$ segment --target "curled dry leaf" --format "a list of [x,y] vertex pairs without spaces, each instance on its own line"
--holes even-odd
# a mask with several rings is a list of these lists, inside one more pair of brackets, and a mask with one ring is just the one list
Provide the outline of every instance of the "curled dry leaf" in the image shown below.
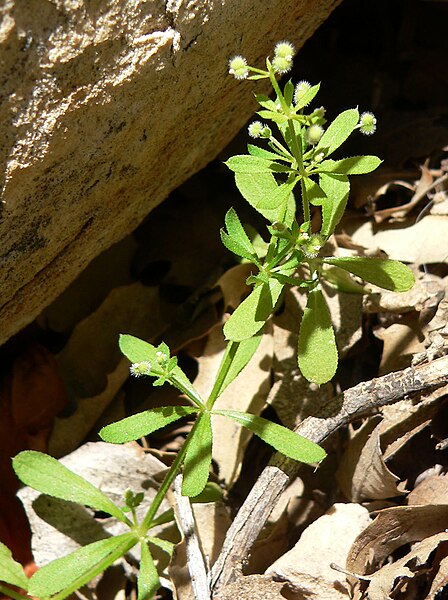
[[393,507],[382,510],[375,519],[355,540],[348,555],[346,566],[348,571],[361,575],[367,575],[372,573],[398,548],[406,544],[423,540],[428,537],[445,532],[448,515],[448,504],[442,505],[410,506]]
[[353,436],[341,460],[336,476],[342,491],[350,501],[355,502],[366,500],[391,498],[405,493],[398,485],[400,479],[393,474],[387,467],[384,461],[380,443],[381,425],[375,417],[365,423]]
[[[412,597],[416,598],[415,593],[419,593],[419,577],[423,577],[424,584],[432,570],[438,571],[438,565],[431,565],[430,557],[441,545],[445,545],[444,554],[448,548],[448,533],[444,532],[429,537],[413,545],[412,550],[402,558],[381,568],[372,575],[366,592],[368,600],[383,600],[387,598],[395,597],[400,590],[406,589],[407,597]],[[438,560],[435,556],[432,560]]]
[[266,572],[289,583],[294,592],[300,592],[304,599],[317,597],[321,600],[336,600],[348,598],[344,575],[331,568],[332,563],[344,566],[351,546],[357,535],[367,527],[371,521],[367,510],[358,504],[334,504],[326,514],[307,527],[295,547],[277,560]]

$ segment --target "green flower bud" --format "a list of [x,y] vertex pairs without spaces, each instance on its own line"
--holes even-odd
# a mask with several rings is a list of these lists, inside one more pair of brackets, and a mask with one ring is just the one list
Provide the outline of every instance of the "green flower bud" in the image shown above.
[[296,84],[294,95],[294,103],[296,104],[302,99],[305,94],[311,87],[311,84],[307,81],[303,80]]
[[308,238],[310,239],[304,243],[301,247],[301,249],[304,255],[309,258],[316,258],[318,255],[321,249],[325,243],[325,239],[322,235],[318,234],[314,234]]
[[264,126],[260,134],[262,138],[265,138],[269,139],[272,135],[272,131],[268,126]]
[[151,366],[150,362],[146,361],[141,361],[143,362],[135,363],[131,364],[130,369],[130,374],[136,377],[140,377],[146,375],[150,375]]
[[315,124],[313,124],[306,130],[305,137],[308,144],[315,146],[320,140],[321,139],[324,132],[323,128],[319,125]]
[[365,112],[360,115],[359,127],[360,131],[365,135],[372,135],[376,130],[376,125],[377,121],[373,113],[369,112]]
[[247,60],[242,56],[238,55],[234,57],[229,61],[229,74],[233,75],[237,79],[244,79],[248,77],[249,72],[247,64]]
[[323,119],[325,115],[326,111],[326,110],[322,105],[322,107],[315,109],[311,115],[309,116],[321,119]]

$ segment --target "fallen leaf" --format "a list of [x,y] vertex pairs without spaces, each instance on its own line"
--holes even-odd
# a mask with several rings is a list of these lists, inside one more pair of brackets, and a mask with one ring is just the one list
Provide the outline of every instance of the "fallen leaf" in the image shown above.
[[448,474],[443,474],[431,476],[425,479],[410,492],[407,499],[408,505],[423,505],[446,504],[448,499]]
[[347,498],[353,502],[376,499],[384,499],[394,497],[404,493],[397,485],[400,479],[388,469],[383,459],[380,441],[381,425],[375,417],[365,423],[360,429],[356,431],[349,443],[341,459],[336,476],[342,491]]
[[344,565],[351,546],[358,534],[365,529],[371,521],[367,509],[357,504],[334,504],[326,514],[307,527],[292,550],[286,553],[267,569],[266,573],[289,583],[295,592],[300,592],[304,599],[317,597],[321,600],[335,600],[348,598],[348,593],[345,582],[345,577],[330,566],[333,563]]

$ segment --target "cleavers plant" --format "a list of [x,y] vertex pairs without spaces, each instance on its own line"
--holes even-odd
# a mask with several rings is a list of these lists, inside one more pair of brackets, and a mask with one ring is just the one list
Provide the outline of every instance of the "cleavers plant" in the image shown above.
[[[327,126],[323,107],[304,113],[320,88],[301,80],[295,87],[289,80],[282,91],[276,77],[290,71],[294,49],[287,41],[276,45],[273,60],[266,59],[266,70],[250,67],[242,56],[230,60],[230,73],[238,79],[269,79],[275,92],[274,100],[262,95],[255,96],[262,109],[257,114],[277,126],[277,138],[268,125],[256,120],[249,127],[249,136],[263,140],[269,149],[249,144],[248,154],[231,157],[226,164],[235,174],[236,185],[247,202],[268,221],[269,240],[253,243],[235,211],[229,209],[221,235],[223,244],[241,259],[253,264],[258,272],[250,276],[246,283],[254,288],[224,324],[224,334],[228,343],[209,398],[203,399],[178,365],[165,343],[156,346],[129,335],[121,335],[119,344],[122,352],[131,361],[131,375],[154,377],[153,386],[168,383],[181,391],[185,398],[185,405],[154,408],[126,418],[103,428],[99,433],[103,441],[120,444],[136,440],[186,416],[194,419],[194,425],[166,475],[143,519],[138,521],[135,510],[143,498],[142,493],[124,492],[123,506],[116,505],[101,491],[51,457],[35,451],[24,451],[13,459],[14,470],[24,483],[45,494],[84,505],[111,515],[128,527],[129,532],[92,543],[44,566],[28,580],[6,546],[0,545],[0,582],[0,591],[14,598],[29,598],[8,585],[16,586],[41,599],[62,600],[103,571],[135,546],[140,546],[141,558],[137,582],[138,600],[150,600],[159,586],[159,578],[151,553],[153,547],[171,554],[174,545],[151,535],[151,529],[173,518],[171,511],[160,514],[161,503],[178,473],[183,472],[182,493],[197,501],[214,499],[212,491],[206,493],[212,456],[212,415],[217,414],[232,419],[290,458],[307,463],[319,463],[326,455],[322,448],[282,426],[253,414],[214,408],[215,401],[250,361],[260,342],[264,325],[278,305],[284,286],[300,286],[308,297],[299,332],[298,364],[302,373],[309,381],[319,384],[329,381],[336,372],[338,357],[335,336],[321,284],[323,280],[339,289],[365,293],[364,287],[347,276],[347,272],[365,281],[393,291],[408,291],[414,283],[412,272],[399,261],[376,258],[323,256],[327,241],[333,233],[345,210],[350,187],[349,176],[372,172],[381,162],[376,156],[357,156],[339,159],[330,158],[355,129],[369,135],[375,131],[376,119],[371,113],[359,114],[357,109],[345,110]],[[320,229],[313,230],[310,207],[320,207]],[[294,191],[300,191],[301,218],[297,221]]]

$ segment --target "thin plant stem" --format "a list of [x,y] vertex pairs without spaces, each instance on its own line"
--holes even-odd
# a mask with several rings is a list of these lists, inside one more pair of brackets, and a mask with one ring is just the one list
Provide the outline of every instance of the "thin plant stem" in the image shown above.
[[184,443],[178,452],[169,470],[155,496],[144,518],[139,527],[140,534],[145,535],[152,525],[152,522],[162,502],[181,467],[187,451],[190,442],[200,418],[198,418]]
[[30,600],[30,596],[26,595],[26,596],[12,589],[1,584],[0,585],[0,593],[14,600]]

